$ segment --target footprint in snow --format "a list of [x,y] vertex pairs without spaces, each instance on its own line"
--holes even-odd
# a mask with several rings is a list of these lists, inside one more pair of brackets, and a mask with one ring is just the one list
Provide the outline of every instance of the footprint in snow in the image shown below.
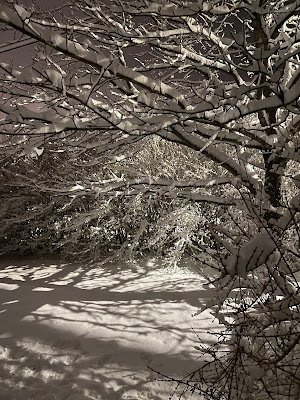
[[150,364],[152,361],[152,356],[149,356],[151,355],[145,353],[141,353],[140,356],[140,358],[144,361],[146,365],[150,365]]
[[111,354],[107,354],[105,355],[104,355],[100,357],[99,356],[98,362],[98,366],[101,366],[106,364],[111,360],[112,356]]

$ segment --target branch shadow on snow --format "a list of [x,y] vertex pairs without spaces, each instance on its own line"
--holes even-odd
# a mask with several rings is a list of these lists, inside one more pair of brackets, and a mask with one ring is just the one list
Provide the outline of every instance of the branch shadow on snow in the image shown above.
[[207,343],[215,340],[210,332],[216,330],[208,313],[194,319],[190,316],[210,294],[201,287],[201,278],[197,284],[196,275],[190,277],[185,273],[172,274],[149,261],[135,264],[104,264],[86,267],[81,264],[62,263],[58,260],[4,260],[0,261],[0,357],[2,361],[0,368],[0,388],[6,399],[103,399],[164,399],[172,389],[168,384],[155,381],[155,375],[147,369],[147,365],[154,369],[170,375],[183,375],[199,367],[201,361],[192,346],[197,343],[197,334]]

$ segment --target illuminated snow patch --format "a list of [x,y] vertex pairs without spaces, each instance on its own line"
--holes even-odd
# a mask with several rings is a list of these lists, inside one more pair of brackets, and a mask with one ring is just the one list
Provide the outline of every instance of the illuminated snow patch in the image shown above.
[[39,292],[43,291],[47,292],[48,291],[52,291],[55,289],[53,288],[41,287],[37,287],[32,290],[33,291],[39,291]]
[[14,284],[0,283],[0,289],[4,290],[8,290],[9,291],[15,290],[19,288],[19,285],[18,284]]

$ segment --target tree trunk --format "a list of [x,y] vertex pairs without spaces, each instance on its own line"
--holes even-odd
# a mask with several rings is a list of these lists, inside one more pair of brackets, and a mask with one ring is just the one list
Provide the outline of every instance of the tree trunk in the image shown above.
[[[275,208],[282,206],[282,193],[283,179],[282,174],[286,166],[287,162],[280,155],[268,152],[264,153],[265,173],[265,192],[267,196],[271,206]],[[264,219],[268,222],[273,218],[278,219],[279,217],[278,213],[274,210],[267,210],[264,215]]]

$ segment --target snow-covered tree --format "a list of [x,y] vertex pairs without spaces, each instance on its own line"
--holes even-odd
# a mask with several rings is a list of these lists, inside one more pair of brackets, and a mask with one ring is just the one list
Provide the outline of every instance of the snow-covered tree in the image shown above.
[[[1,29],[14,37],[15,31],[35,41],[36,56],[30,66],[17,67],[13,61],[0,64],[1,93],[0,111],[6,116],[1,122],[1,152],[4,156],[39,157],[48,143],[57,143],[61,151],[67,150],[73,160],[79,160],[84,153],[84,166],[102,165],[104,155],[106,162],[119,162],[134,156],[145,143],[145,138],[156,135],[189,149],[198,157],[204,157],[215,166],[196,179],[152,178],[144,174],[130,179],[120,176],[113,181],[72,181],[42,182],[36,186],[41,190],[74,196],[114,196],[121,193],[130,196],[148,192],[196,202],[208,202],[228,208],[227,220],[212,230],[218,252],[211,261],[220,274],[213,284],[217,287],[219,296],[210,306],[216,308],[216,315],[228,326],[232,358],[226,358],[232,368],[230,377],[225,379],[230,399],[255,397],[281,399],[299,396],[299,368],[293,360],[299,356],[299,286],[297,280],[299,269],[299,212],[300,208],[299,183],[300,139],[299,131],[300,61],[300,0],[244,0],[176,1],[152,0],[120,1],[82,0],[48,14],[9,1],[0,7]],[[193,245],[196,253],[205,250],[205,245],[195,239]],[[230,308],[230,317],[221,312]],[[222,396],[218,391],[210,396]]]

